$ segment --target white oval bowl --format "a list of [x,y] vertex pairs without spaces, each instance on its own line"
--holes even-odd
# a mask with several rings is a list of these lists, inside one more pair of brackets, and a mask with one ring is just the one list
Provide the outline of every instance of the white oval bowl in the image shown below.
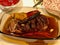
[[[17,7],[16,9],[9,13],[15,13],[24,12],[28,12],[34,10],[39,10],[41,12],[43,12],[41,13],[45,15],[45,11],[43,10],[30,7]],[[0,26],[0,30],[2,31],[6,23],[6,22],[11,15],[8,13],[9,14],[5,14],[3,18]],[[5,36],[16,39],[21,40],[27,41],[28,42],[32,42],[37,41],[37,39],[33,39],[21,38],[11,36],[5,35],[3,36]],[[47,41],[49,40],[43,40],[48,43],[49,42],[55,41],[56,40],[51,40]],[[47,16],[47,13],[46,14]],[[60,26],[59,25],[59,27],[60,27]]]

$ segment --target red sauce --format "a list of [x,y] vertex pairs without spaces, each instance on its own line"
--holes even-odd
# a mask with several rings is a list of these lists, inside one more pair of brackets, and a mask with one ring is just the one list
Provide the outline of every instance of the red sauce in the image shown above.
[[17,4],[19,1],[20,0],[0,0],[0,4],[4,6],[9,6]]
[[29,17],[36,13],[36,12],[40,12],[37,10],[33,10],[35,11],[31,11],[27,13],[27,17]]

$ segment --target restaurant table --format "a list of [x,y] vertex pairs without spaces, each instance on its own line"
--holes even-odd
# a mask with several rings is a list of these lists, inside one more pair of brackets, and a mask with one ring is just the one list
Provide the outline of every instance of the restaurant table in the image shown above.
[[[7,37],[3,37],[3,38],[1,37],[2,35],[0,34],[0,45],[30,45],[26,42],[25,41],[21,41],[21,40],[15,40],[15,39],[12,39]],[[33,7],[34,3],[33,0],[22,0],[22,6],[25,6],[26,7],[28,6],[28,7]],[[60,45],[60,39],[59,40],[55,40],[55,42],[52,43],[48,43],[48,45]],[[2,12],[0,8],[0,13]],[[1,14],[0,14],[1,15]],[[0,16],[1,17],[1,16]]]

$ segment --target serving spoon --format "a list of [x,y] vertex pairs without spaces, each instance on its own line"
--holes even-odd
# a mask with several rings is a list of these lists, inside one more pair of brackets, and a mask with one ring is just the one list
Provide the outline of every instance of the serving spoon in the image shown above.
[[41,3],[42,1],[43,3],[43,0],[39,0],[33,7],[35,7]]

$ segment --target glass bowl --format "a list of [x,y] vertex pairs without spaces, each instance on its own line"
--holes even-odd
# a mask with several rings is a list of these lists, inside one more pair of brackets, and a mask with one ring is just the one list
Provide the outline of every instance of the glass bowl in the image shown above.
[[22,0],[19,0],[19,2],[17,4],[9,6],[6,6],[0,5],[0,8],[1,10],[6,12],[12,10],[16,7],[21,7],[22,5]]
[[[29,7],[16,7],[14,10],[5,14],[4,15],[1,22],[0,29],[2,32],[7,23],[7,21],[11,16],[12,13],[19,13],[23,12],[27,13],[27,12],[35,10],[39,10],[41,13],[42,14],[46,15],[47,16],[51,16],[47,14],[44,10],[39,8],[40,9]],[[23,40],[29,42],[33,42],[38,40],[40,39],[32,39],[28,38],[16,37],[11,36],[3,34],[3,36],[5,36],[16,39]],[[60,24],[60,21],[55,18],[59,25],[58,26],[59,28],[60,26],[59,22]],[[46,40],[44,41],[47,42],[51,41],[49,42],[54,41],[56,40],[48,40],[50,41]],[[59,36],[59,31],[58,34]],[[60,31],[60,28],[59,29]]]

